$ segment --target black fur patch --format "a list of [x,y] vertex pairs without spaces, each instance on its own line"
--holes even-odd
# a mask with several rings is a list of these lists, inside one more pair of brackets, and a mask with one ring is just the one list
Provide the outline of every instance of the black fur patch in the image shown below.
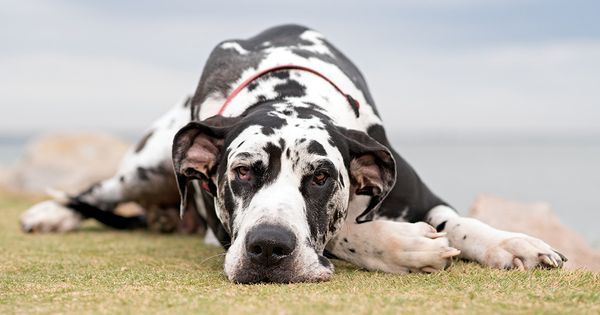
[[78,198],[71,198],[66,206],[74,210],[86,218],[93,218],[106,225],[113,228],[123,230],[128,230],[146,228],[147,224],[145,216],[133,216],[127,217],[116,214],[112,212],[112,209],[102,209],[94,205],[84,202]]
[[280,138],[279,141],[280,148],[282,151],[285,147],[285,143],[286,144],[284,139],[282,138]]
[[359,111],[359,103],[353,98],[349,95],[346,95],[347,100],[356,117],[358,118],[360,114]]
[[319,262],[321,265],[327,268],[330,268],[331,266],[331,262],[325,257],[321,255],[318,255],[318,253],[317,253]]
[[223,202],[225,208],[229,214],[229,222],[226,223],[228,223],[230,228],[233,226],[233,222],[235,214],[234,210],[237,208],[237,204],[231,192],[234,191],[238,190],[238,186],[232,186],[230,190],[230,188],[229,183],[225,183],[224,190],[224,198]]
[[340,223],[346,213],[345,209],[334,209],[335,205],[331,203],[327,206],[328,213],[333,211],[333,217],[330,219],[328,231],[330,235],[333,235],[336,231],[336,225]]
[[249,83],[247,86],[248,91],[252,91],[256,89],[258,86],[258,82],[254,81],[254,82]]
[[289,79],[285,83],[281,83],[274,86],[274,90],[279,96],[277,97],[281,98],[285,96],[292,97],[300,97],[306,95],[306,87],[295,80]]
[[290,77],[289,71],[281,70],[279,71],[270,72],[270,76],[281,79],[289,79]]
[[192,97],[187,97],[186,102],[185,100],[184,107],[186,108],[190,107],[192,103]]
[[367,134],[380,143],[385,145],[387,143],[387,139],[385,131],[382,125],[376,124],[370,126],[367,130]]
[[140,167],[138,167],[137,170],[137,172],[139,179],[145,181],[145,180],[149,180],[148,174],[148,170],[144,168]]
[[308,153],[313,154],[324,156],[328,155],[327,154],[324,147],[318,142],[314,140],[311,140],[307,148],[308,152]]
[[[329,218],[327,208],[332,196],[338,191],[338,186],[332,178],[337,178],[338,173],[331,163],[325,163],[316,167],[309,166],[310,172],[302,177],[300,189],[305,201],[307,218],[311,233],[311,238],[316,243],[319,237],[324,237],[331,228],[330,223],[331,218]],[[317,169],[323,169],[330,174],[330,178],[321,186],[317,185],[313,183],[313,172]]]
[[268,126],[263,126],[261,129],[262,134],[268,136],[274,134],[275,132],[273,128]]
[[134,152],[136,153],[140,153],[138,152],[142,151],[150,137],[152,136],[154,131],[150,131],[140,140],[136,146]]
[[446,226],[447,221],[443,221],[443,222],[439,224],[436,228],[436,231],[439,232],[443,231],[445,228],[445,224]]
[[281,158],[282,152],[281,148],[269,142],[263,149],[267,153],[269,160],[269,164],[267,169],[264,175],[263,184],[269,184],[275,181],[281,170]]

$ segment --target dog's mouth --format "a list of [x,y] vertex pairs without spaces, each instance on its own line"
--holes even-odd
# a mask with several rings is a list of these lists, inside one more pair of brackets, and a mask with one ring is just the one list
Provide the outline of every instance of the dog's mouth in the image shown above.
[[302,267],[291,258],[293,257],[288,257],[289,261],[285,261],[278,265],[267,267],[257,265],[248,260],[240,266],[240,268],[228,276],[232,282],[242,284],[269,283],[289,283],[312,282],[321,282],[328,281],[332,278],[334,271],[333,265],[323,256],[319,255],[317,263]]

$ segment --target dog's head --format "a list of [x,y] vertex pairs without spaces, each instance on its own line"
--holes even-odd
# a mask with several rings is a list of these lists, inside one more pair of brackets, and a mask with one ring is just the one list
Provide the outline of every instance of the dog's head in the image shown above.
[[395,182],[395,165],[391,152],[364,133],[337,127],[315,105],[280,102],[261,105],[239,117],[231,118],[216,116],[201,122],[191,122],[176,134],[173,146],[173,161],[181,195],[185,196],[189,181],[197,179],[205,182],[215,198],[215,209],[219,219],[232,240],[225,259],[225,271],[231,281],[243,283],[264,281],[283,282],[316,281],[329,279],[333,273],[333,266],[323,255],[324,247],[344,223],[350,198],[356,194],[373,196],[363,215],[367,216],[385,197]]

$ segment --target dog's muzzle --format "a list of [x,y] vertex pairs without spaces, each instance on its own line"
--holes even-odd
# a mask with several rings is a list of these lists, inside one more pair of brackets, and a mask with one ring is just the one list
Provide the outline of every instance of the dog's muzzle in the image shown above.
[[283,225],[268,223],[261,223],[251,228],[243,238],[239,239],[241,244],[232,246],[226,256],[225,271],[230,280],[237,283],[246,283],[269,282],[282,283],[327,281],[333,276],[334,267],[326,258],[321,255],[307,242],[301,242],[296,233],[291,229]]

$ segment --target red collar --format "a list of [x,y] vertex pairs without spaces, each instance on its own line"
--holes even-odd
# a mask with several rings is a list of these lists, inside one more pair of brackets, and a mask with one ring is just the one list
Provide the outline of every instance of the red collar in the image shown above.
[[244,81],[237,87],[233,91],[227,98],[219,110],[218,115],[222,115],[222,114],[231,101],[245,88],[253,81],[268,73],[286,69],[290,69],[306,71],[314,74],[322,78],[329,83],[339,92],[346,97],[351,107],[352,107],[358,110],[360,106],[359,102],[348,94],[344,93],[334,82],[327,77],[321,73],[313,69],[307,67],[291,64],[287,64],[265,69],[255,74]]

